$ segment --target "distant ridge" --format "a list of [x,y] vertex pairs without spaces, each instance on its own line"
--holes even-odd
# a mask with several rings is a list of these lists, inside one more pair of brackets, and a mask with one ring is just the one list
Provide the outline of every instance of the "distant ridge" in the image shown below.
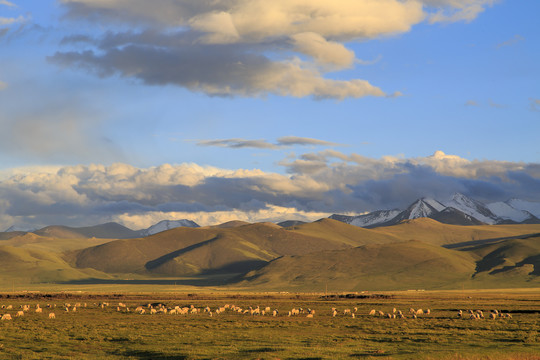
[[108,223],[86,227],[81,227],[77,228],[64,226],[48,226],[39,230],[34,231],[35,234],[42,236],[60,238],[93,238],[116,239],[123,239],[139,237],[140,233],[137,231],[132,230],[124,226],[114,222],[110,222]]
[[[433,219],[443,223],[463,226],[486,224],[540,224],[540,204],[517,199],[512,199],[506,202],[491,203],[487,205],[456,192],[448,202],[442,202],[429,198],[422,198],[417,200],[404,210],[380,210],[357,216],[352,216],[333,214],[330,218],[357,226],[370,228],[395,225],[405,220],[425,217]],[[536,215],[530,211],[536,211]]]

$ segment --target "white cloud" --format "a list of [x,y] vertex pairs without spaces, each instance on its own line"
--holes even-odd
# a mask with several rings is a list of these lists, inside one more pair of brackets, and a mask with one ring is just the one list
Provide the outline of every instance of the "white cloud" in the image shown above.
[[53,223],[80,226],[118,220],[131,227],[144,228],[159,220],[185,218],[194,220],[203,225],[232,220],[256,221],[294,219],[315,219],[331,213],[363,212],[386,208],[405,207],[418,198],[428,196],[444,200],[458,190],[482,201],[503,201],[514,196],[539,202],[540,164],[533,164],[483,160],[471,160],[439,151],[430,156],[406,159],[402,157],[388,156],[377,159],[355,154],[345,154],[332,149],[314,153],[308,153],[282,163],[291,173],[286,175],[253,169],[230,170],[193,164],[165,165],[148,168],[137,168],[126,164],[75,166],[45,168],[4,170],[0,176],[0,229],[16,224],[49,225]]
[[16,7],[16,5],[6,0],[0,0],[0,5],[4,5],[10,7]]
[[7,89],[9,85],[8,84],[8,83],[1,81],[0,82],[0,91]]
[[[151,2],[143,0],[62,0],[69,18],[98,21],[105,25],[101,38],[83,50],[57,52],[50,60],[62,66],[79,67],[93,70],[100,76],[119,74],[125,77],[133,77],[151,85],[172,84],[213,95],[259,96],[269,94],[287,96],[343,99],[348,97],[381,96],[398,96],[397,91],[390,95],[364,79],[335,80],[325,76],[326,72],[348,68],[365,62],[356,58],[354,52],[346,46],[348,42],[369,40],[409,32],[412,27],[429,17],[432,22],[471,20],[493,1],[487,0],[332,0],[217,0],[213,1],[169,0],[155,0]],[[118,24],[131,29],[121,34],[106,28],[110,24]]]

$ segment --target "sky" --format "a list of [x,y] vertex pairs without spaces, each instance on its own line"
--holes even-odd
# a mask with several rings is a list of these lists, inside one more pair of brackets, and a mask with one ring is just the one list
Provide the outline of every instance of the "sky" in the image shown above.
[[540,202],[540,48],[539,1],[526,0],[198,0],[0,0],[0,231],[11,226],[33,228],[54,224],[84,227],[114,220],[134,229],[145,228],[161,220],[190,219],[204,226],[235,219],[247,221],[314,220],[334,213],[358,214],[381,209],[404,208],[421,196],[446,200],[456,191],[484,202],[505,201],[513,197]]

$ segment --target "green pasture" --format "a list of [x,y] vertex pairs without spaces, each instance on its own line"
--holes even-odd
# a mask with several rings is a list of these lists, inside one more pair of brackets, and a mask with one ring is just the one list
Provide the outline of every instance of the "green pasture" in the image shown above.
[[[148,293],[113,292],[48,293],[0,293],[0,314],[10,313],[14,319],[0,322],[0,359],[524,359],[540,359],[540,291],[533,290],[513,291],[486,291],[412,292],[336,295],[276,294],[189,292],[160,292]],[[170,308],[192,306],[202,309],[200,313],[187,315],[153,314],[136,314],[135,307],[160,303]],[[235,305],[243,309],[268,307],[279,310],[279,316],[253,316],[230,311],[217,315],[214,310],[226,304]],[[460,309],[482,310],[487,318],[481,320],[459,319],[456,312]],[[394,308],[403,311],[407,319],[396,319],[367,315],[372,308],[390,314]],[[307,318],[305,314],[290,317],[286,314],[293,308],[314,309],[314,318]],[[487,319],[492,308],[512,314],[512,318]],[[412,319],[408,308],[431,310],[431,314]],[[24,303],[32,308],[21,317],[14,316]],[[344,310],[357,308],[355,317],[344,315]],[[79,303],[76,312],[64,310],[67,303],[72,306]],[[120,302],[126,304],[130,312],[116,308]],[[203,312],[205,306],[213,309],[213,316]],[[35,313],[36,303],[43,307],[43,313]],[[331,308],[337,308],[338,316],[332,317]],[[47,318],[50,311],[55,313],[56,319]],[[105,309],[98,306],[104,302],[110,303]]]

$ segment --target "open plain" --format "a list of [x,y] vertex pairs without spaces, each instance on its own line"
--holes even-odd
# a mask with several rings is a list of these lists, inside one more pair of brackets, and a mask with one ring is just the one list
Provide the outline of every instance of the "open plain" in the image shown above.
[[[296,359],[540,359],[540,290],[427,291],[333,294],[186,292],[166,292],[156,286],[153,292],[144,293],[126,292],[50,292],[2,293],[0,299],[1,315],[10,314],[13,319],[0,321],[0,358],[13,359]],[[483,314],[484,318],[471,319],[468,310]],[[410,310],[423,310],[414,317]],[[372,310],[376,310],[376,315],[369,315]],[[493,317],[494,309],[500,314]],[[458,318],[459,309],[464,315]]]

